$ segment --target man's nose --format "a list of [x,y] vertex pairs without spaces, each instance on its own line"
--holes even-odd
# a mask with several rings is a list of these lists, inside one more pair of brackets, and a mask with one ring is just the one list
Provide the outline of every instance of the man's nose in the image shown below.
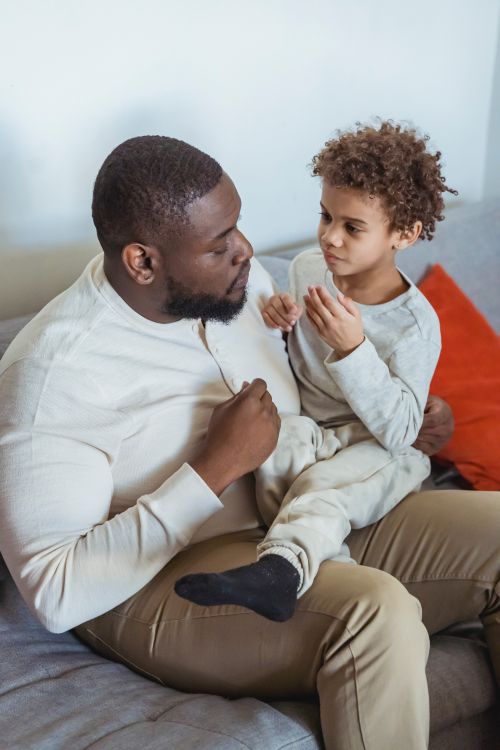
[[239,234],[236,246],[236,250],[233,261],[236,264],[240,264],[252,258],[254,253],[252,246],[245,236],[239,230],[237,234]]

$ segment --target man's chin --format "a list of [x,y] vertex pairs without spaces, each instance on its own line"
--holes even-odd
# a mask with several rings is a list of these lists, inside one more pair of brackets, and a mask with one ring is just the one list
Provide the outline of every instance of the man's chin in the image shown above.
[[198,319],[225,323],[229,323],[239,315],[247,300],[247,287],[234,289],[223,298],[219,298],[206,294],[193,295],[189,296],[177,295],[166,303],[163,310],[165,313],[179,318]]
[[241,312],[247,300],[247,289],[245,287],[240,289],[235,289],[227,296],[225,300],[221,300],[206,316],[199,316],[206,320],[210,320],[224,323],[228,323],[235,319]]

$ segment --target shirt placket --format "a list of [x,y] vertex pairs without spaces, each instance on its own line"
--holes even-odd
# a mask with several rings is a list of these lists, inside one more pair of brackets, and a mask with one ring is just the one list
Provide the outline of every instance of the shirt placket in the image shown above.
[[203,326],[200,322],[201,329],[200,334],[204,339],[208,350],[217,363],[223,378],[226,384],[233,394],[237,393],[241,390],[242,380],[238,372],[236,361],[236,353],[231,348],[228,341],[224,338],[222,326],[218,326],[207,323]]

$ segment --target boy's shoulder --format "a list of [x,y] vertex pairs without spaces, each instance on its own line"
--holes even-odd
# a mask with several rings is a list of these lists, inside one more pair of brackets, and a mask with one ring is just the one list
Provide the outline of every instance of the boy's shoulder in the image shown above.
[[440,324],[438,316],[431,304],[417,286],[406,277],[405,278],[411,283],[410,292],[406,299],[405,306],[412,317],[415,325],[421,337],[434,342],[439,345],[441,344],[440,329]]
[[327,269],[322,252],[317,246],[305,250],[293,258],[290,265],[289,276],[290,287],[300,287],[314,283],[324,283],[325,277],[325,273]]

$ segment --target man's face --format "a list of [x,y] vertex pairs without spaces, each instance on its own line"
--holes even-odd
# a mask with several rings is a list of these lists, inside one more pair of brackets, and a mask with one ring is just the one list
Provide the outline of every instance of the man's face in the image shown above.
[[189,227],[184,231],[178,242],[165,251],[164,295],[161,313],[181,318],[190,318],[228,322],[240,312],[246,300],[246,288],[253,250],[249,242],[237,227],[241,205],[241,201],[234,185],[225,172],[216,187],[200,199],[195,200],[188,208]]

